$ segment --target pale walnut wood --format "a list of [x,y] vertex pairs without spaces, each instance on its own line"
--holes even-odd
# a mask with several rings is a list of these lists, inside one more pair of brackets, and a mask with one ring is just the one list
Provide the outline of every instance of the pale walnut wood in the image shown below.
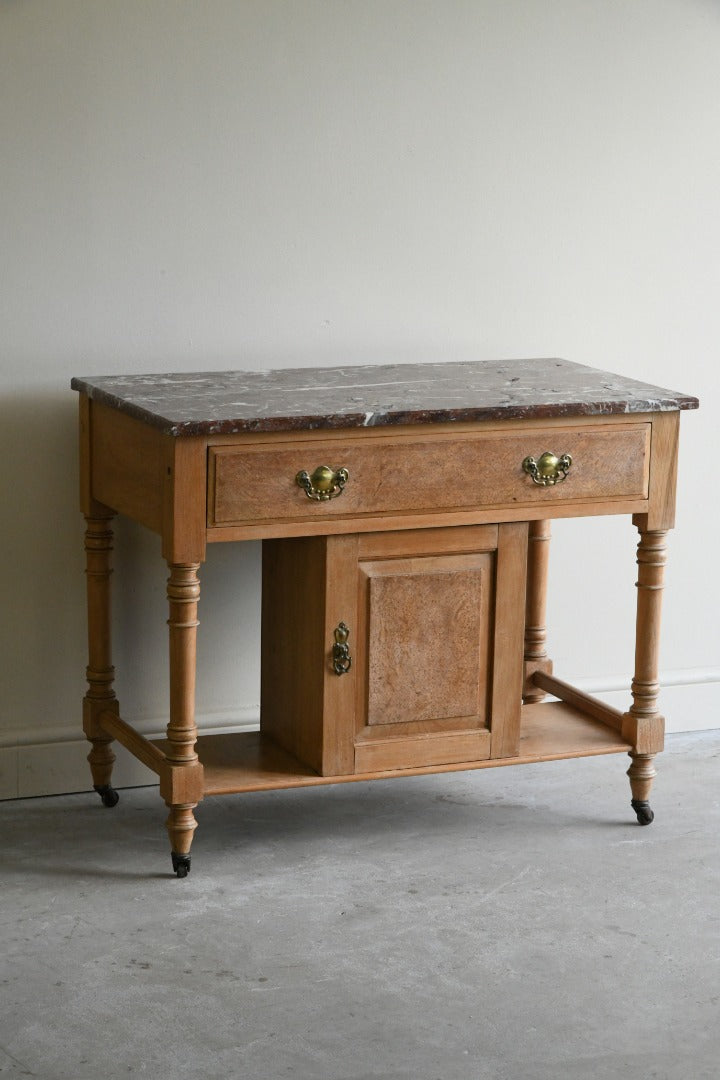
[[467,770],[609,754],[627,753],[630,748],[620,735],[601,723],[587,719],[581,711],[561,702],[546,702],[522,707],[521,737],[517,756],[498,759],[477,759],[403,768],[394,768],[329,776],[320,775],[260,733],[246,733],[199,736],[198,749],[205,770],[205,793],[211,795],[313,786]]
[[318,772],[343,772],[341,762],[328,757],[324,743],[323,700],[328,643],[326,620],[326,539],[320,537],[264,541],[262,547],[261,688],[261,729],[266,737]]
[[637,553],[638,570],[635,663],[635,672],[631,687],[633,702],[623,719],[623,734],[632,744],[637,754],[650,754],[663,750],[664,720],[657,707],[659,690],[658,673],[662,598],[667,551],[666,546],[667,531],[645,532],[641,530]]
[[166,757],[170,763],[176,765],[194,765],[198,759],[194,749],[197,733],[195,722],[196,632],[199,624],[197,613],[200,590],[198,575],[199,564],[170,566],[170,575],[167,586],[167,594],[169,603],[170,693],[170,718],[167,728],[167,737],[170,749]]
[[357,668],[354,662],[346,675],[337,676],[332,669],[331,656],[335,628],[343,620],[350,628],[350,651],[356,657],[357,631],[355,578],[357,561],[357,539],[356,535],[269,541],[263,543],[263,577],[261,647],[261,731],[276,743],[321,774],[332,775],[354,770],[352,701]]
[[594,697],[583,692],[550,674],[540,671],[536,671],[533,677],[534,684],[544,691],[577,708],[584,714],[607,725],[617,731],[621,731],[623,723],[623,715],[621,711],[614,708]]
[[551,529],[549,520],[530,521],[528,535],[528,557],[525,632],[525,651],[523,703],[541,702],[546,695],[533,680],[533,675],[539,671],[547,673],[552,672],[552,662],[548,659],[547,646],[546,613],[549,555]]
[[139,522],[163,537],[163,555],[168,562],[178,564],[204,561],[206,543],[205,498],[199,499],[198,492],[205,492],[207,471],[207,439],[200,437],[177,440],[138,420],[96,402],[85,403],[81,418],[81,432],[84,438],[83,460],[92,460],[92,493],[94,498]]
[[201,563],[205,560],[206,544],[205,506],[207,481],[207,444],[205,439],[197,437],[177,440],[165,435],[163,446],[164,453],[163,468],[163,523],[162,527],[163,555],[169,564],[184,564]]
[[167,588],[169,607],[170,695],[170,715],[167,731],[166,765],[160,772],[160,791],[170,809],[167,825],[173,853],[184,856],[188,854],[196,824],[192,811],[203,796],[202,768],[195,749],[197,734],[195,717],[196,640],[198,622],[197,613],[200,590],[198,575],[199,563],[186,565],[171,565]]
[[[660,400],[657,412],[634,413],[632,405],[655,409],[648,399],[628,398],[628,413],[542,417],[542,408],[525,419],[418,423],[393,427],[212,434],[214,420],[198,435],[180,434],[140,411],[92,400],[80,393],[81,505],[87,518],[89,686],[83,709],[95,784],[109,787],[113,736],[159,774],[175,868],[180,877],[187,873],[197,805],[205,794],[342,782],[630,751],[633,805],[643,825],[653,819],[647,801],[654,773],[653,754],[662,747],[663,722],[657,708],[658,644],[665,531],[673,525],[679,415]],[[623,716],[551,675],[545,620],[550,518],[630,513],[640,531],[636,657],[632,707]],[[261,732],[197,738],[194,710],[199,569],[207,543],[264,539]],[[166,739],[149,742],[119,717],[110,652],[111,518],[117,510],[159,533],[169,570],[170,714]],[[350,469],[350,480],[337,500],[312,502],[295,483],[296,472],[323,464]],[[522,459],[549,451],[574,457],[568,478],[553,487],[539,487],[522,471]],[[338,677],[332,667],[333,632],[342,620],[350,627],[351,670]],[[562,700],[539,703],[546,691]]]
[[[522,645],[527,544],[526,523],[504,524],[491,532],[484,527],[426,531],[426,555],[421,554],[422,531],[409,534],[411,558],[401,559],[402,548],[396,534],[361,537],[360,547],[372,557],[359,563],[358,623],[361,671],[357,683],[355,771],[364,772],[465,759],[512,756],[518,754],[522,680]],[[441,555],[443,538],[452,545],[457,554]],[[460,554],[472,545],[475,555]],[[492,560],[482,551],[493,551]]]
[[673,529],[675,522],[676,491],[679,445],[679,413],[659,413],[653,417],[651,443],[652,467],[650,477],[648,514],[645,520],[635,522],[642,528],[650,531]]
[[[355,770],[360,772],[486,757],[490,754],[488,662],[491,622],[495,592],[494,553],[440,554],[436,543],[426,555],[419,554],[417,539],[412,544],[415,554],[407,558],[394,557],[363,560],[358,564],[358,665]],[[376,538],[375,551],[382,550],[382,539]]]
[[648,801],[653,781],[656,775],[654,764],[654,755],[642,755],[630,750],[631,765],[627,771],[631,786],[632,797],[635,802],[645,803]]
[[458,732],[436,730],[426,735],[400,734],[383,738],[368,739],[360,734],[356,743],[356,772],[363,774],[374,774],[396,770],[403,771],[414,767],[443,765],[448,763],[487,760],[490,755],[490,740],[488,731],[473,731],[465,730]]
[[[427,509],[451,511],[471,506],[492,506],[518,502],[530,508],[593,498],[647,496],[650,424],[629,424],[622,428],[597,424],[573,429],[547,427],[540,437],[536,432],[473,433],[441,440],[427,435],[420,440],[400,433],[370,441],[358,439],[329,443],[325,441],[286,448],[210,446],[208,524],[212,527],[274,520],[314,521],[365,514],[412,512]],[[349,470],[349,479],[341,495],[321,504],[309,499],[295,481],[297,473],[323,464]],[[552,487],[538,487],[522,470],[522,460],[529,454],[537,456],[554,445],[558,453],[571,453],[574,462],[566,480]]]
[[[357,586],[358,536],[353,535],[327,537],[328,555],[326,567],[326,582],[327,596],[326,605],[323,701],[324,716],[328,719],[326,739],[330,755],[341,763],[341,771],[350,771],[355,768],[353,745],[355,722],[353,707],[355,699],[355,687],[358,677],[357,650],[358,637]],[[350,628],[349,645],[351,657],[355,657],[348,672],[337,676],[332,663],[332,649],[335,642],[335,629],[344,621]]]
[[129,724],[113,713],[105,711],[100,714],[99,721],[102,728],[135,756],[139,760],[154,772],[160,774],[166,762],[166,755],[157,745],[141,735]]
[[93,495],[93,478],[91,474],[92,451],[91,442],[92,431],[91,424],[91,401],[82,393],[79,398],[78,430],[79,442],[79,485],[80,509],[86,518],[99,511],[107,513],[107,508],[103,506],[98,508],[97,502]]
[[90,402],[91,430],[90,434],[93,472],[93,490],[96,498],[158,533],[162,532],[162,514],[164,482],[163,469],[163,436],[156,430],[133,418],[95,402]]
[[461,554],[473,554],[497,550],[499,531],[497,524],[472,527],[441,527],[430,529],[404,530],[397,532],[363,533],[358,536],[357,557],[362,560],[402,558],[417,556]]
[[[265,541],[263,552],[261,732],[321,776],[487,757],[491,751],[491,723],[496,754],[516,754],[519,735],[523,614],[516,601],[524,592],[527,525],[514,525]],[[333,632],[342,620],[350,627],[351,669],[337,676],[332,667]]]
[[473,721],[484,726],[487,709],[487,661],[493,560],[490,555],[431,556],[362,564],[370,619],[367,637],[367,725],[397,726],[408,721],[425,721],[473,717]]
[[652,755],[664,748],[664,719],[658,709],[659,684],[658,679],[661,609],[667,551],[665,542],[667,530],[645,531],[641,529],[637,555],[638,566],[635,671],[631,686],[633,702],[622,721],[622,735],[634,745],[631,754],[633,762],[628,772],[631,784],[633,806],[638,813],[638,820],[644,825],[653,819],[647,803],[655,772]]
[[631,804],[636,813],[639,825],[649,825],[654,819],[654,814],[649,805],[649,796],[653,780],[656,774],[654,766],[654,755],[642,755],[630,750],[631,765],[627,772],[630,781],[632,795]]
[[[264,542],[263,585],[261,731],[278,745],[323,776],[370,767],[396,767],[399,753],[405,765],[489,755],[488,674],[490,615],[494,608],[494,555],[499,531],[496,527],[324,537]],[[351,670],[339,677],[332,668],[333,631],[342,620],[350,627]],[[375,580],[403,592],[403,597],[372,598],[369,585]],[[368,725],[368,686],[374,687],[372,723]],[[443,624],[442,634],[427,629],[439,619]],[[485,578],[479,592],[474,576]]]
[[194,816],[193,812],[199,800],[187,803],[174,803],[169,806],[170,812],[165,822],[171,846],[171,851],[174,856],[189,856],[193,838],[197,826],[197,822]]
[[525,522],[503,523],[499,528],[496,580],[496,598],[493,637],[494,643],[491,710],[492,742],[491,757],[498,758],[517,755],[521,733],[521,702],[523,678],[523,642],[525,618],[525,600],[528,528]]
[[234,526],[208,528],[206,539],[208,544],[283,537],[311,536],[388,531],[396,531],[460,527],[508,522],[523,522],[551,515],[553,519],[622,514],[634,515],[647,509],[648,499],[623,499],[597,499],[555,504],[551,507],[539,507],[516,504],[473,509],[468,511],[441,511],[429,509],[420,514],[414,513],[375,515],[302,521],[271,521],[260,524],[246,524]]
[[110,786],[115,756],[111,747],[113,738],[100,722],[102,714],[118,714],[118,704],[113,687],[115,674],[111,656],[111,555],[113,546],[112,511],[105,511],[102,516],[86,517],[85,549],[86,555],[88,649],[89,662],[87,669],[88,690],[83,701],[83,728],[93,747],[88,755],[94,787],[104,789]]

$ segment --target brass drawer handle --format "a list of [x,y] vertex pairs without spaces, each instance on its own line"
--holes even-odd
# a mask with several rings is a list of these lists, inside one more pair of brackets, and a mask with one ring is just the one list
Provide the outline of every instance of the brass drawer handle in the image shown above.
[[349,478],[348,469],[342,468],[335,470],[325,465],[316,468],[311,476],[306,470],[298,472],[295,479],[298,486],[304,489],[308,498],[320,501],[325,501],[340,496]]
[[340,622],[338,626],[334,631],[335,642],[333,646],[332,653],[333,670],[338,676],[348,672],[351,666],[352,660],[349,649],[348,640],[350,630],[344,622]]
[[530,475],[534,483],[543,486],[550,486],[561,482],[565,479],[572,464],[572,457],[567,453],[559,457],[550,452],[544,452],[537,461],[531,456],[526,457],[522,463],[523,471]]

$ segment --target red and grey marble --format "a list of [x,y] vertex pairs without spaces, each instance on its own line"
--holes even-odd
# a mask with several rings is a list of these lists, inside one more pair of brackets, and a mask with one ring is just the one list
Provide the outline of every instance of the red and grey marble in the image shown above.
[[358,366],[183,374],[145,374],[73,378],[72,388],[174,436],[385,426],[429,423],[656,412],[698,408],[697,398],[561,359],[525,360]]

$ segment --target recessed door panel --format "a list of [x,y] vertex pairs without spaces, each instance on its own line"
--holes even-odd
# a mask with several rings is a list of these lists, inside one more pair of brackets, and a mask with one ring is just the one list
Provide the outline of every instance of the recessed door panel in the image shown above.
[[370,772],[478,760],[494,756],[511,756],[518,752],[521,692],[527,526],[515,523],[487,530],[473,528],[408,534],[404,553],[402,534],[370,537],[359,548],[358,572],[355,772]]
[[487,649],[493,556],[481,554],[361,564],[361,588],[367,593],[367,724],[371,726],[455,720],[464,727],[484,725],[487,708]]

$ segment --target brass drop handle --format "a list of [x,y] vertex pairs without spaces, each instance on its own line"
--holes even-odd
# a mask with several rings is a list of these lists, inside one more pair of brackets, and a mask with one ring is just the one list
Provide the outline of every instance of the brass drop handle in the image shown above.
[[326,501],[339,496],[342,492],[349,478],[349,472],[346,468],[333,469],[325,464],[316,468],[311,475],[305,470],[298,472],[295,479],[298,486],[304,489],[308,498],[320,501]]
[[338,675],[342,675],[348,672],[351,666],[352,660],[349,649],[348,640],[350,630],[344,622],[340,622],[338,626],[334,631],[334,644],[332,650],[333,671]]
[[526,457],[522,463],[523,471],[530,475],[534,483],[543,486],[550,486],[561,482],[565,479],[572,464],[572,457],[567,453],[559,457],[549,451],[542,454],[537,461],[531,456]]

